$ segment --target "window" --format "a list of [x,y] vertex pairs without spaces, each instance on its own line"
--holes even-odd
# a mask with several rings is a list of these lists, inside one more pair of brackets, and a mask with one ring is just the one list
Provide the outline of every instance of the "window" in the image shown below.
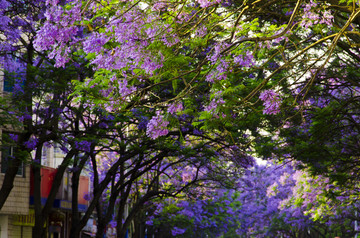
[[5,71],[4,74],[4,78],[3,91],[6,92],[14,92],[14,89],[15,85],[18,85],[18,89],[23,89],[24,87],[24,77],[21,72],[11,72]]
[[49,163],[47,156],[48,152],[48,148],[45,146],[43,146],[42,151],[42,155],[41,164],[45,166],[48,166],[48,161]]
[[4,77],[4,84],[3,84],[4,86],[3,91],[6,92],[12,92],[13,90],[13,81],[12,77],[10,77],[8,72],[6,71],[5,70]]
[[54,153],[57,154],[63,154],[62,150],[61,149],[61,145],[57,143],[54,143]]
[[[14,153],[16,148],[14,144],[9,143],[10,137],[8,133],[3,133],[2,137],[1,156],[1,173],[6,173],[6,171],[9,165],[14,157]],[[23,162],[22,162],[17,172],[17,175],[22,176],[24,176],[24,166]]]

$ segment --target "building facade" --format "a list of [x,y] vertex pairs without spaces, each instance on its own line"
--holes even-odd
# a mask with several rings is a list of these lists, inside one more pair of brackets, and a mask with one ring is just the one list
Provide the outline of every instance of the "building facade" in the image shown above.
[[[32,238],[32,228],[35,223],[35,218],[33,206],[33,187],[31,169],[30,165],[22,164],[18,172],[14,182],[14,186],[5,204],[0,211],[0,238]],[[49,238],[64,238],[69,237],[71,218],[72,195],[71,180],[71,174],[68,170],[64,175],[51,212],[47,220],[46,225],[47,233]],[[44,147],[42,153],[42,164],[41,173],[42,177],[41,186],[41,200],[44,205],[49,194],[56,171],[56,169],[62,162],[64,155],[56,144],[49,147]],[[4,142],[11,134],[16,133],[16,129],[9,125],[0,125],[0,186],[2,185],[8,164],[13,156],[16,145],[10,145]],[[87,210],[88,202],[83,197],[89,193],[89,178],[85,176],[80,176],[79,187],[78,208],[81,213]],[[6,102],[11,102],[10,94],[13,88],[11,83],[4,73],[0,65],[0,95]]]
[[[14,186],[6,202],[0,211],[0,238],[24,238],[31,237],[31,224],[33,224],[34,217],[31,213],[29,202],[30,192],[30,167],[22,165],[18,172],[17,176],[15,177]],[[12,155],[14,150],[13,146],[6,145],[5,147],[3,143],[1,144],[0,155],[1,160],[0,167],[0,186],[2,185],[6,170],[8,160]],[[5,80],[4,73],[0,70],[0,96],[4,98],[9,97],[8,93],[11,89],[9,82]],[[0,125],[0,138],[4,138],[6,133],[10,133],[13,129],[8,127],[7,125]],[[21,219],[25,218],[25,220]]]

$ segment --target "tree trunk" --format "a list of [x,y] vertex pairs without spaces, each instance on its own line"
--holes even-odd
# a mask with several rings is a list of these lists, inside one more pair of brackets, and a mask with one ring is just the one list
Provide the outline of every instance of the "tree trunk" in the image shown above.
[[118,229],[117,230],[117,238],[124,238],[126,234],[127,228],[128,227],[125,227],[121,225],[120,225]]
[[97,227],[96,238],[103,238],[105,233],[106,225],[103,221],[103,219],[99,220],[97,222]]
[[45,219],[42,215],[41,194],[41,167],[39,166],[34,166],[32,167],[33,177],[33,189],[34,187],[33,194],[34,200],[35,220],[35,224],[32,230],[32,237],[46,238],[46,232],[44,228]]
[[[72,179],[72,211],[71,227],[75,227],[79,225],[78,224],[80,220],[80,215],[78,209],[78,200],[77,202],[78,196],[78,189],[79,185],[80,171],[75,171],[77,172],[74,172],[71,179]],[[78,237],[80,236],[80,232],[77,232],[73,230],[72,233],[75,232],[74,237]]]
[[[61,184],[64,173],[66,170],[70,159],[74,156],[75,152],[74,150],[70,150],[64,158],[55,175],[50,192],[47,198],[46,202],[44,206],[42,206],[41,201],[41,165],[33,166],[34,180],[34,199],[35,221],[35,225],[33,228],[33,237],[42,237],[40,238],[46,237],[46,229],[44,228],[44,224],[50,213],[53,208],[53,204],[55,200],[58,191]],[[41,157],[42,146],[38,146],[35,157],[39,162]],[[41,236],[38,235],[41,234]]]
[[14,186],[14,181],[18,170],[20,165],[21,165],[21,160],[16,158],[14,158],[7,169],[0,191],[0,211],[1,209],[5,203],[11,191]]
[[[126,203],[128,196],[128,192],[127,190],[125,194],[125,189],[123,188],[124,180],[125,174],[124,176],[125,170],[124,164],[123,162],[120,166],[120,187],[121,187],[120,191],[120,195],[121,195],[118,209],[117,220],[117,224],[116,229],[117,237],[125,237],[126,231],[126,229],[124,234],[123,228],[123,224],[122,224],[124,217]],[[131,184],[129,184],[127,189],[128,191],[131,187]],[[121,150],[122,153],[121,154],[124,152],[122,151]]]

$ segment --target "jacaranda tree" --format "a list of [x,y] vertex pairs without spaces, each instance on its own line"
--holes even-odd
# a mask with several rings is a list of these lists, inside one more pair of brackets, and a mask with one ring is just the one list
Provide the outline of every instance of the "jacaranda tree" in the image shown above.
[[[359,219],[355,216],[358,205],[356,191],[350,194],[334,184],[329,184],[328,178],[320,177],[311,177],[307,172],[295,170],[295,166],[289,164],[278,164],[271,162],[264,166],[256,165],[242,176],[231,189],[208,189],[199,193],[195,191],[186,197],[169,200],[159,200],[151,204],[153,213],[148,217],[148,236],[154,230],[159,234],[166,236],[187,237],[201,236],[216,237],[327,237],[349,237],[355,235],[355,222]],[[328,193],[337,192],[342,195],[336,199],[332,200]]]
[[[356,66],[358,59],[356,50],[357,36],[358,7],[356,2],[346,1],[229,1],[209,1],[107,1],[98,3],[94,1],[69,1],[65,8],[56,1],[48,1],[47,20],[39,32],[35,45],[40,50],[50,50],[49,57],[55,59],[57,66],[64,66],[74,54],[84,54],[98,72],[79,87],[79,91],[97,85],[103,90],[87,90],[86,98],[93,97],[99,104],[101,96],[107,100],[101,104],[111,110],[128,110],[140,104],[155,109],[157,118],[163,118],[167,109],[179,104],[183,105],[182,111],[195,117],[192,126],[222,133],[233,143],[242,146],[249,142],[243,135],[259,139],[261,131],[275,132],[276,128],[283,129],[287,122],[291,128],[313,128],[316,132],[316,142],[301,145],[291,152],[281,152],[283,157],[287,154],[310,165],[315,165],[314,157],[336,157],[323,163],[325,169],[334,172],[334,167],[342,167],[336,164],[356,162],[356,152],[344,148],[356,141],[347,131],[357,121],[351,115],[355,113],[357,98]],[[276,141],[267,146],[265,139],[256,141],[259,153],[265,156],[271,155],[272,148],[291,144],[295,137],[283,143]],[[154,133],[149,131],[147,136],[154,137],[166,135],[165,131]],[[336,122],[331,128],[320,126],[327,123],[324,119]],[[171,127],[170,121],[165,118],[162,127]],[[328,141],[330,133],[339,143]],[[310,146],[318,148],[312,155]],[[288,138],[287,134],[281,134],[280,139]],[[309,152],[299,154],[297,150]],[[160,89],[162,94],[153,92]],[[200,103],[202,107],[194,109]],[[260,116],[260,109],[265,114]]]
[[[45,142],[62,144],[69,155],[62,168],[74,165],[74,175],[87,166],[92,172],[94,193],[88,210],[82,218],[74,215],[72,235],[77,236],[96,206],[99,217],[99,225],[104,226],[113,218],[113,208],[117,208],[116,218],[119,237],[123,236],[133,220],[149,200],[164,196],[177,197],[189,185],[204,185],[201,180],[216,181],[215,185],[227,187],[253,163],[252,154],[263,158],[294,159],[300,161],[299,167],[310,167],[310,171],[330,177],[330,181],[344,182],[356,177],[358,172],[358,54],[358,28],[360,7],[356,1],[310,1],[295,0],[285,1],[185,0],[155,1],[147,0],[97,1],[93,0],[45,1],[2,1],[0,30],[7,39],[1,43],[1,54],[8,54],[17,51],[26,62],[25,79],[16,83],[18,89],[24,84],[24,93],[17,97],[19,118],[23,131],[16,141],[20,146],[19,151],[37,150],[38,154]],[[45,79],[40,72],[41,67],[52,68],[54,72],[63,72],[57,77],[47,77],[46,91],[34,93],[36,80]],[[14,158],[14,167],[7,172],[2,202],[10,191],[14,174],[21,160]],[[187,183],[176,183],[179,168],[186,168],[193,173]],[[38,199],[37,229],[44,228]],[[33,110],[32,102],[37,100],[39,109],[45,106],[51,110]],[[37,112],[42,119],[35,127],[32,117]],[[130,204],[132,209],[128,216],[123,215],[125,207]],[[110,157],[109,166],[104,168],[101,163]],[[38,101],[46,94],[53,100]],[[107,203],[98,203],[102,197]],[[38,62],[33,56],[41,56]],[[104,231],[99,228],[98,237]],[[26,49],[17,49],[20,44]]]

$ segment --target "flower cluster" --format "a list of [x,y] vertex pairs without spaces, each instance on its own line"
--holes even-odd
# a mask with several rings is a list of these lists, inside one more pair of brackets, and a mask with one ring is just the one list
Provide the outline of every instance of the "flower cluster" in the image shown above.
[[300,24],[300,26],[304,27],[305,29],[310,27],[316,24],[326,24],[327,26],[331,26],[333,21],[334,17],[329,10],[325,10],[320,14],[319,15],[319,10],[318,3],[315,3],[317,2],[311,0],[309,3],[307,3],[303,9],[304,10],[304,14],[302,16],[303,20]]
[[203,8],[211,6],[215,4],[221,3],[224,0],[197,0],[197,2],[201,5],[199,6]]
[[78,32],[78,27],[73,25],[75,22],[81,20],[81,1],[78,2],[74,1],[69,3],[71,7],[65,9],[61,6],[57,4],[57,1],[48,2],[49,5],[45,14],[46,20],[45,24],[41,28],[37,33],[34,43],[35,48],[40,51],[45,50],[51,50],[48,57],[56,61],[55,67],[65,67],[65,63],[69,61],[70,54],[71,50],[67,44],[73,45],[77,41],[76,36]]
[[222,91],[217,91],[219,92],[216,92],[214,97],[207,106],[204,107],[204,111],[208,112],[215,116],[217,116],[216,111],[217,113],[217,111],[221,105],[225,104],[225,100],[223,99],[221,95]]
[[280,112],[280,108],[281,100],[278,93],[277,93],[273,90],[269,89],[271,90],[265,90],[262,92],[261,93],[259,97],[263,102],[264,107],[265,107],[263,111],[264,114],[269,114],[269,115],[273,114],[277,114]]
[[183,104],[181,103],[173,103],[169,105],[168,108],[168,113],[171,114],[176,114],[177,112],[181,112],[183,109]]
[[254,64],[254,59],[253,55],[249,52],[248,51],[246,55],[239,55],[234,58],[234,63],[235,63],[240,66],[243,67],[250,67],[254,65],[255,63]]
[[164,136],[168,134],[168,131],[167,126],[169,123],[168,121],[164,120],[164,119],[163,115],[160,115],[160,112],[157,112],[156,116],[153,116],[148,123],[146,132],[147,136],[153,139],[155,139],[161,136]]
[[28,149],[33,150],[35,149],[39,141],[38,139],[39,138],[33,137],[28,140],[29,141],[24,142],[24,144]]
[[75,141],[75,148],[82,151],[87,152],[89,153],[91,148],[91,142],[84,140],[79,142],[77,141]]

